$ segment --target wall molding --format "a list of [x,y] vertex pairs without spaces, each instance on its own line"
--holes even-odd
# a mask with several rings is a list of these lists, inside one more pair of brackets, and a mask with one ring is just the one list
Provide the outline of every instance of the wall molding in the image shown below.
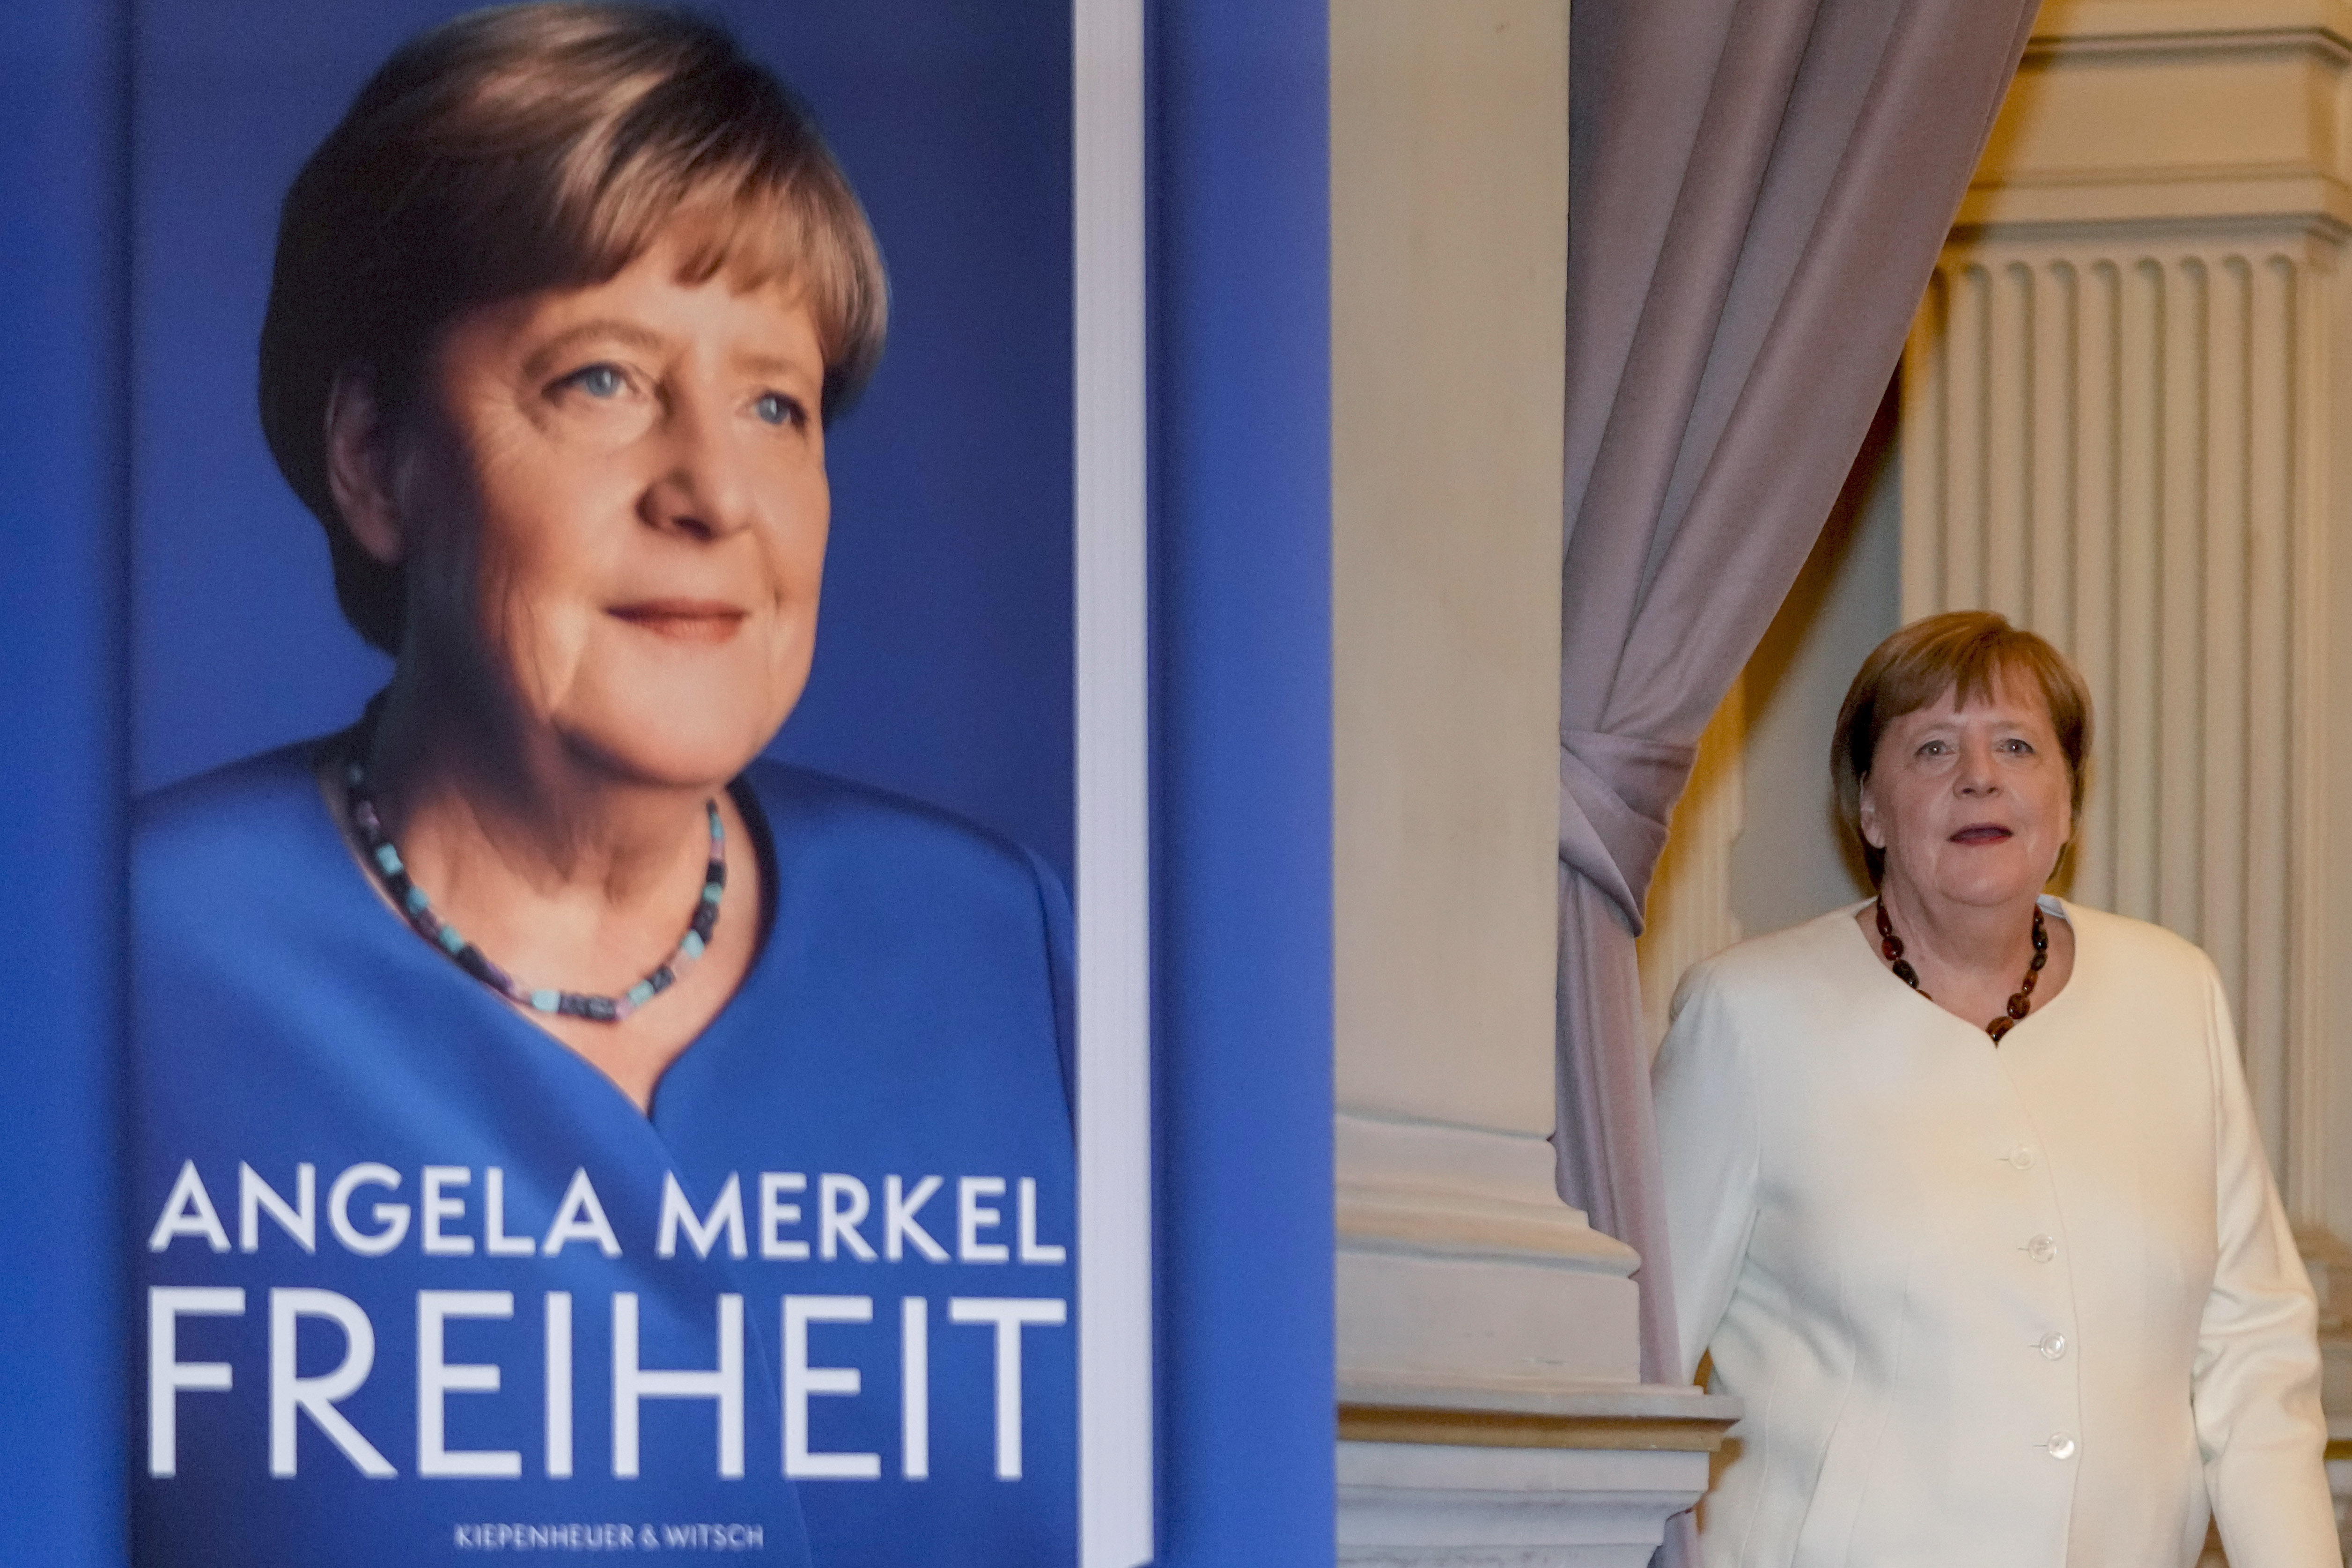
[[1701,1394],[1696,1388],[1624,1387],[1604,1385],[1530,1394],[1496,1391],[1469,1405],[1431,1390],[1343,1385],[1339,1388],[1339,1425],[1341,1440],[1483,1447],[1570,1448],[1712,1453],[1721,1448],[1728,1428],[1741,1415],[1738,1400]]
[[2296,218],[2340,228],[2352,221],[2352,8],[2339,0],[2050,0],[2044,6],[2014,84],[1956,221],[1956,229],[2221,216]]
[[1710,1455],[1699,1451],[1468,1447],[1391,1442],[1342,1441],[1338,1451],[1338,1561],[1353,1568],[1646,1568],[1670,1517],[1695,1503],[1707,1485]]

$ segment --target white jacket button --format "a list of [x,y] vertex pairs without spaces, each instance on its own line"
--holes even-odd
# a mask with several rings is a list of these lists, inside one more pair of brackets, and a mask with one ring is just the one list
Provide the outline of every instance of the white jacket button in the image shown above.
[[2046,1444],[2048,1454],[2054,1459],[2064,1460],[2074,1457],[2077,1447],[2075,1439],[2072,1436],[2063,1433],[2053,1433]]
[[2021,1145],[2013,1150],[2007,1157],[2008,1163],[2020,1171],[2031,1169],[2035,1161],[2035,1155],[2032,1147]]
[[2053,1238],[2046,1234],[2037,1234],[2030,1239],[2025,1249],[2030,1258],[2036,1262],[2046,1263],[2053,1261],[2057,1254],[2057,1245]]
[[2045,1358],[2053,1361],[2063,1358],[2066,1353],[2068,1345],[2067,1337],[2062,1333],[2053,1332],[2042,1336],[2036,1346]]

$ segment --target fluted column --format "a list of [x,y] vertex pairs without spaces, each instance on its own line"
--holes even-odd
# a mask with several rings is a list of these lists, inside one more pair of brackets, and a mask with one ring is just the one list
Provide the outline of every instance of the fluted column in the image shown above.
[[2327,1209],[2324,870],[2313,852],[2327,839],[2326,710],[2331,372],[2339,282],[2337,235],[2306,223],[2231,223],[2218,231],[2182,233],[2169,221],[2063,236],[1983,230],[1957,238],[1944,256],[1914,332],[1905,382],[1904,617],[1979,605],[2042,632],[2074,656],[2092,687],[2100,731],[2071,881],[2074,897],[2176,929],[2211,953],[2231,998],[2264,1138],[2298,1220],[2319,1223]]

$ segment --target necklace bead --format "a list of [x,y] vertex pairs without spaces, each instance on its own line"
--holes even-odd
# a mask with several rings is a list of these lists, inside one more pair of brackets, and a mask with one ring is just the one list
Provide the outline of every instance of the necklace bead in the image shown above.
[[[2032,938],[2033,952],[2020,987],[2007,1000],[2003,1015],[1993,1019],[1983,1027],[1996,1047],[2007,1033],[2029,1014],[2032,996],[2048,957],[2048,937],[2043,915],[2037,904],[2032,915]],[[1881,939],[1881,950],[1895,975],[1926,999],[1932,999],[1920,982],[1916,970],[1904,956],[1905,946],[1894,930],[1882,897],[1874,904],[1875,925]]]
[[705,800],[709,849],[703,885],[683,936],[666,960],[616,997],[522,985],[436,914],[424,892],[414,883],[395,845],[385,832],[361,760],[352,758],[342,768],[347,810],[373,874],[414,929],[471,977],[520,1007],[541,1013],[609,1023],[622,1022],[676,982],[681,971],[704,955],[716,925],[726,883],[725,830],[714,799]]

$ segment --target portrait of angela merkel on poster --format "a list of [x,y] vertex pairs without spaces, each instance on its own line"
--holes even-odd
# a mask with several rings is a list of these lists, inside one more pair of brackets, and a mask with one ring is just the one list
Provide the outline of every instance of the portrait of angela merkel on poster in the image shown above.
[[177,781],[138,802],[132,867],[133,1552],[139,1564],[409,1564],[508,1552],[719,1551],[782,1564],[1056,1564],[1076,1552],[1069,923],[1060,881],[1035,854],[938,809],[761,758],[811,679],[831,517],[825,444],[882,355],[889,287],[861,202],[796,98],[717,26],[682,10],[557,2],[476,12],[413,37],[378,68],[285,192],[257,355],[260,424],[278,472],[323,530],[341,617],[392,662],[389,682],[338,730]]

